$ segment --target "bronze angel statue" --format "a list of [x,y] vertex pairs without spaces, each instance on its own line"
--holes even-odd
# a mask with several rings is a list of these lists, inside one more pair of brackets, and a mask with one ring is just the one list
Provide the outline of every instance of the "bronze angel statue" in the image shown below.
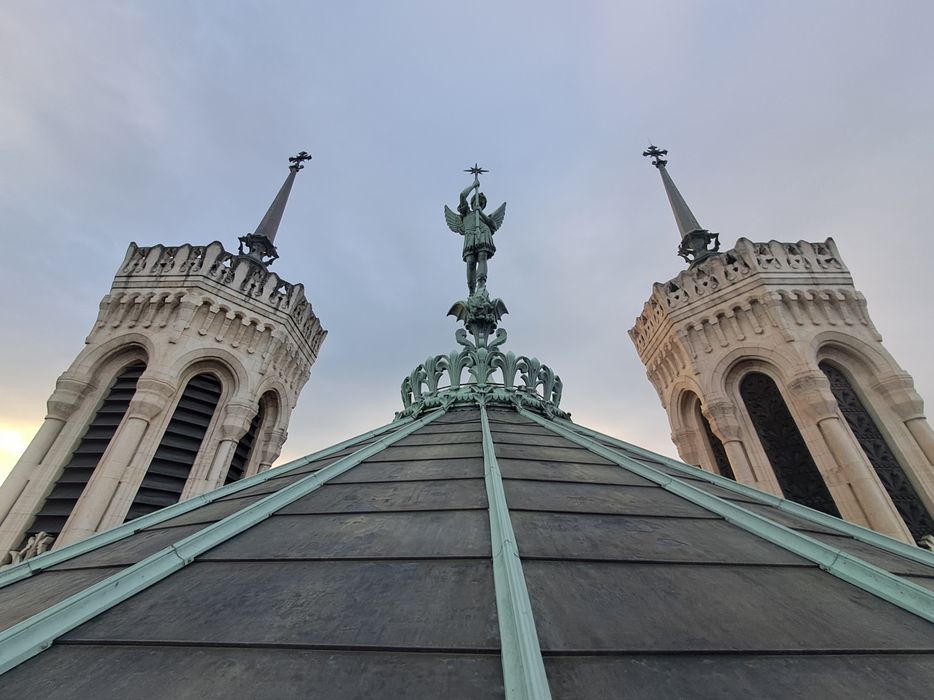
[[475,166],[467,171],[475,176],[472,184],[461,192],[457,212],[444,205],[446,223],[453,232],[458,233],[464,237],[463,258],[467,265],[467,279],[469,292],[472,296],[478,288],[485,288],[487,277],[487,261],[492,258],[496,250],[493,240],[493,235],[502,225],[505,216],[506,202],[489,215],[484,210],[488,201],[480,189],[479,174],[487,171]]

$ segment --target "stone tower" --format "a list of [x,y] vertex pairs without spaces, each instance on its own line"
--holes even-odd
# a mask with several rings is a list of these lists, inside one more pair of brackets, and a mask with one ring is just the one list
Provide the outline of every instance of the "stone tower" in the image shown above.
[[741,237],[732,250],[720,251],[717,235],[700,227],[666,170],[666,151],[651,147],[645,153],[658,168],[682,238],[678,252],[690,265],[670,281],[657,284],[629,333],[669,418],[679,455],[687,462],[907,541],[917,541],[934,532],[934,437],[911,377],[887,352],[833,240],[756,243]]
[[288,284],[267,267],[278,256],[273,242],[296,175],[309,157],[304,152],[290,159],[289,175],[256,231],[240,238],[239,254],[226,251],[222,244],[141,247],[131,243],[82,351],[58,380],[42,426],[0,490],[0,552],[14,562],[74,541],[269,468],[281,451],[291,414],[326,334],[305,295],[302,284]]

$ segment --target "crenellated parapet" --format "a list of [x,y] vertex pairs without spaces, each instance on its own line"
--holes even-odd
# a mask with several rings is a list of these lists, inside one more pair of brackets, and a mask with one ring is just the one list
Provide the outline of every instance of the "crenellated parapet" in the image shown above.
[[[249,256],[228,253],[220,242],[215,241],[205,246],[183,245],[174,247],[159,245],[143,248],[131,242],[124,260],[115,278],[112,291],[135,290],[141,287],[150,287],[154,292],[145,303],[172,303],[182,297],[165,292],[165,288],[202,288],[211,293],[224,292],[231,302],[254,307],[259,314],[267,316],[272,312],[293,331],[300,346],[312,363],[326,334],[304,293],[304,285],[288,283]],[[124,308],[128,301],[121,297],[117,303]],[[150,316],[155,317],[159,309],[152,308]],[[248,318],[245,311],[241,318]]]
[[672,334],[682,338],[685,351],[695,358],[699,352],[711,353],[714,348],[745,342],[748,336],[762,336],[768,329],[777,329],[787,340],[786,321],[796,326],[824,327],[861,325],[868,328],[870,335],[878,336],[869,319],[864,297],[855,289],[849,272],[841,260],[834,241],[785,243],[777,241],[757,243],[741,237],[733,249],[708,257],[665,283],[655,283],[650,297],[629,333],[642,360],[648,365],[657,361],[656,355],[664,353],[664,341]]

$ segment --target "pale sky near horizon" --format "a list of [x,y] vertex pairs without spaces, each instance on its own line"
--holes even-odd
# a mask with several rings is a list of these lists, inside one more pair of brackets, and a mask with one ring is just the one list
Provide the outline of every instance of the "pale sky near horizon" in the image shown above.
[[740,235],[756,240],[836,240],[889,350],[934,402],[930,262],[934,196],[934,46],[929,37],[934,5],[926,2],[446,2],[64,2],[32,3],[0,2],[0,215],[5,254],[0,259],[0,368],[0,479],[39,425],[56,378],[78,354],[130,240],[142,245],[223,242],[229,249],[258,223],[286,173],[286,157],[304,148],[315,157],[298,178],[277,239],[281,257],[272,268],[290,282],[301,282],[329,334],[293,417],[283,459],[294,458],[388,421],[400,406],[399,382],[424,357],[453,349],[455,322],[444,313],[465,291],[460,239],[444,225],[442,210],[470,180],[461,170],[477,161],[491,171],[482,181],[492,206],[509,202],[490,270],[489,290],[508,304],[509,350],[540,357],[563,377],[565,407],[578,422],[673,456],[667,420],[627,334],[655,282],[672,278],[684,265],[674,252],[679,238],[657,174],[641,153],[649,138],[670,151],[669,170],[700,222],[730,247]]

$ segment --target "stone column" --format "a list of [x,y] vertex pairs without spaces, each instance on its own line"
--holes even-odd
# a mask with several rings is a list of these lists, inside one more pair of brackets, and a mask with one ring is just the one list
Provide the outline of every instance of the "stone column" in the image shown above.
[[61,434],[68,420],[81,404],[92,385],[88,382],[65,373],[58,379],[55,390],[47,403],[48,414],[39,430],[0,489],[0,552],[6,552],[17,546],[45,499],[47,490],[53,486],[59,475],[50,473],[58,465],[44,463]]
[[885,398],[887,404],[905,425],[930,465],[934,465],[934,433],[924,414],[922,399],[915,389],[912,378],[907,373],[884,378],[872,388]]
[[[912,457],[906,454],[907,450],[903,448],[904,457],[899,460],[908,477],[930,512],[934,512],[934,433],[924,414],[923,401],[915,389],[912,378],[907,374],[899,374],[880,381],[873,389],[883,396],[886,404],[902,422],[918,449]],[[893,431],[894,442],[899,443],[899,436]]]
[[[177,386],[172,381],[144,373],[138,381],[136,391],[130,403],[125,417],[102,457],[56,544],[57,547],[85,538],[103,529],[103,521],[106,513],[111,526],[118,524],[126,514],[126,509],[120,514],[111,506],[121,484],[126,482],[131,475],[130,466],[136,456],[147,430],[154,418],[161,414],[170,404],[177,391]],[[128,500],[125,493],[122,500]]]
[[258,410],[258,404],[234,401],[230,401],[224,406],[220,422],[214,435],[219,436],[208,471],[199,476],[193,474],[182,493],[182,500],[195,496],[222,486],[239,441],[243,438]]
[[725,399],[706,402],[702,404],[702,412],[709,422],[712,431],[721,440],[737,481],[749,485],[768,491],[777,495],[780,491],[770,472],[762,470],[757,471],[753,466],[743,440],[744,432],[735,407],[732,402]]
[[834,464],[821,464],[820,450],[808,445],[843,519],[860,524],[901,540],[913,543],[911,536],[864,452],[845,423],[825,375],[818,370],[796,376],[787,386],[799,409],[803,409],[816,424]]

